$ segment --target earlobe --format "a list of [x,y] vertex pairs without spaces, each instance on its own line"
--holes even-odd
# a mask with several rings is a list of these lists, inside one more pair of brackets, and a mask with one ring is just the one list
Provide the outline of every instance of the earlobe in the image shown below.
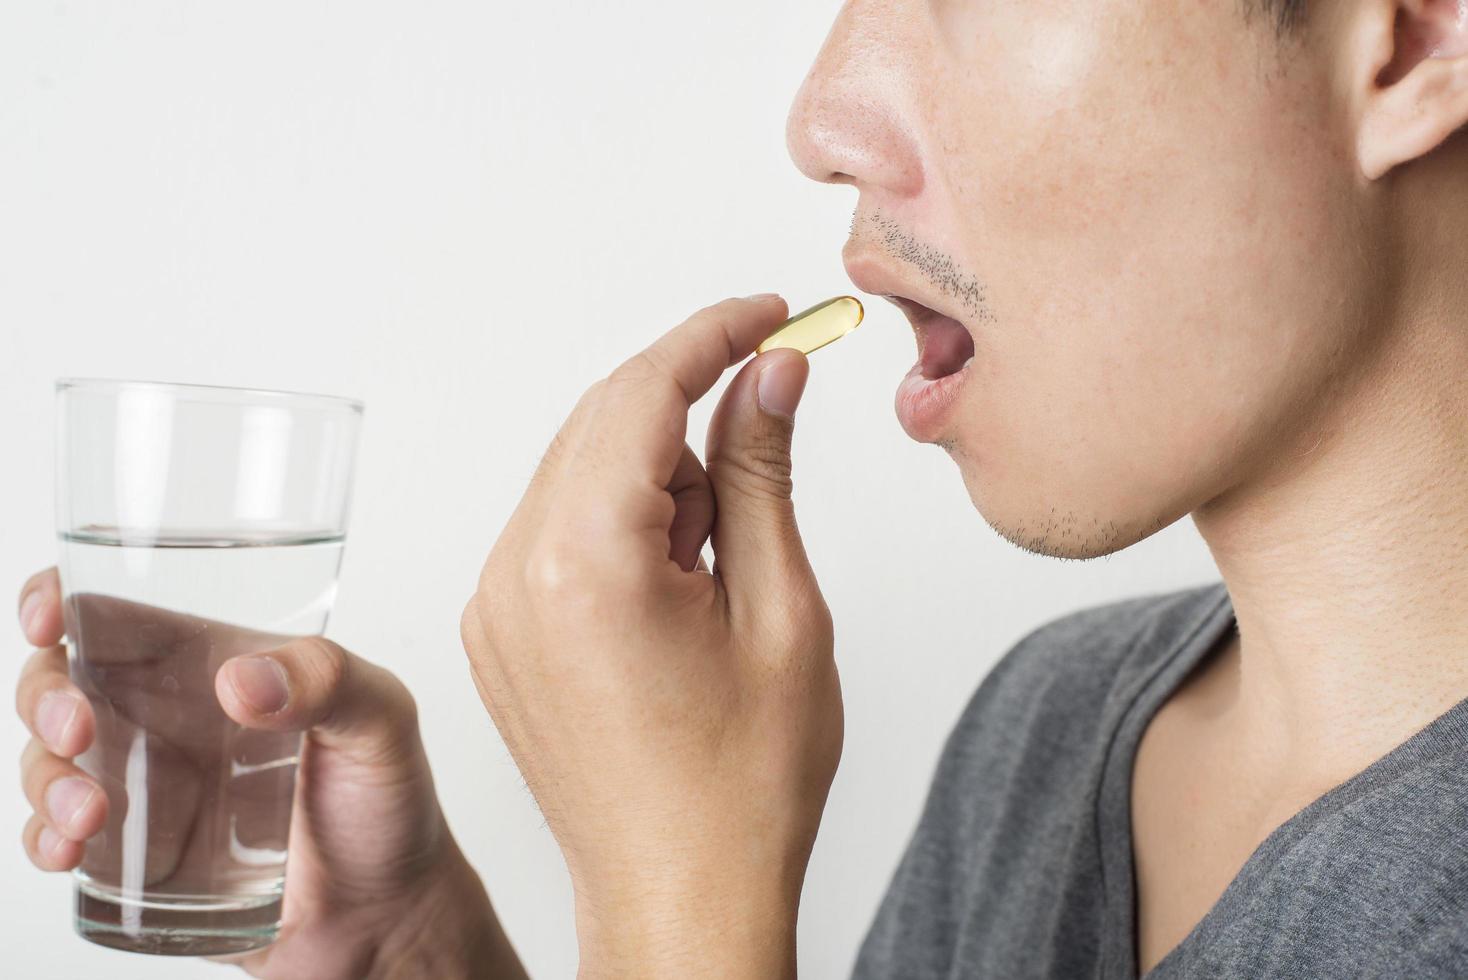
[[[1375,181],[1397,167],[1429,154],[1468,123],[1468,3],[1463,0],[1400,0],[1391,5],[1395,13],[1389,45],[1390,55],[1373,66],[1358,133],[1358,160],[1364,177]],[[1379,50],[1388,49],[1384,38]]]

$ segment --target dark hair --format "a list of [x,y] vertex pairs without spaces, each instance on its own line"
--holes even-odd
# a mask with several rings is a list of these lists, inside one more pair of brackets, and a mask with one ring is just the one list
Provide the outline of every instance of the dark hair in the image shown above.
[[1245,0],[1250,13],[1260,9],[1275,16],[1278,31],[1282,34],[1290,32],[1303,20],[1307,0]]

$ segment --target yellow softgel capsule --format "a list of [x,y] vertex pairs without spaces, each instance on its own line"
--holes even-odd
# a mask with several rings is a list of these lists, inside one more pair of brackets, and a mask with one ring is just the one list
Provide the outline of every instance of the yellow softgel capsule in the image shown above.
[[756,348],[757,354],[779,348],[796,349],[807,355],[839,339],[856,328],[863,320],[864,310],[860,301],[854,297],[843,296],[828,300],[790,318]]

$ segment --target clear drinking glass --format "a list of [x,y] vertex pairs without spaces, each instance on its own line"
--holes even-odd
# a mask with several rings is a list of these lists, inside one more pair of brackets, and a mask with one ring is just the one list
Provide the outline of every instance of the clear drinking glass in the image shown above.
[[222,713],[213,680],[223,661],[323,631],[336,593],[362,404],[341,398],[254,390],[109,380],[58,381],[57,526],[71,677],[91,701],[96,720],[96,741],[77,762],[105,788],[109,807],[105,828],[89,842],[76,876],[76,930],[92,942],[138,952],[186,955],[232,954],[271,943],[279,927],[289,824],[301,736],[247,731]]

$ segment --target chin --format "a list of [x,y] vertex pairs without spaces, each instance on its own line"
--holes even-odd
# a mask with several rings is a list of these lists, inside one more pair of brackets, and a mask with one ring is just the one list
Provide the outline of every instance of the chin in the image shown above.
[[943,442],[942,446],[959,466],[970,498],[982,518],[1001,537],[1022,550],[1042,556],[1067,560],[1085,560],[1103,557],[1119,552],[1169,526],[1184,515],[1143,518],[1121,513],[1110,514],[1095,501],[1088,507],[1083,503],[1062,503],[1039,487],[1011,487],[1000,493],[955,442]]

